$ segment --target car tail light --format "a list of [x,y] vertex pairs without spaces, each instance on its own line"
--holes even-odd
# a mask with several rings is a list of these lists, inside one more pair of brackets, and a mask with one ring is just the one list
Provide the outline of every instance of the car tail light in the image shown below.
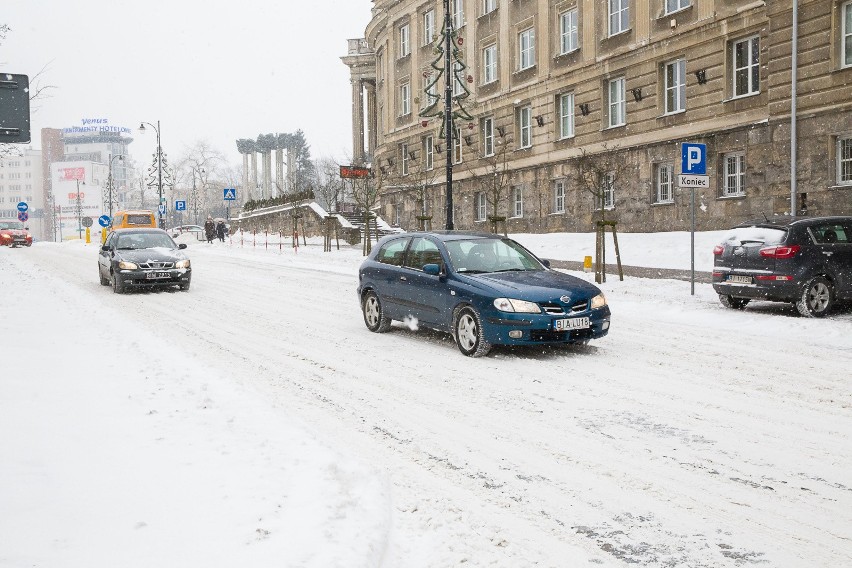
[[767,281],[792,281],[794,277],[787,275],[758,275],[754,277],[758,280]]
[[721,272],[713,272],[712,275],[712,277],[722,277],[723,275],[723,273]]
[[724,250],[724,246],[722,245],[716,245],[713,250],[713,251],[714,256],[719,256],[723,254]]
[[766,257],[780,259],[786,259],[791,258],[797,254],[800,249],[800,245],[794,245],[790,246],[775,246],[763,248],[760,251],[760,255]]

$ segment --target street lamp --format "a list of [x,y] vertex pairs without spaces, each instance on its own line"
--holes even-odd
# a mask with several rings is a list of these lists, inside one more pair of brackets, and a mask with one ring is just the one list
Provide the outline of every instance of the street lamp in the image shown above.
[[158,175],[158,180],[157,184],[159,201],[158,202],[158,221],[159,228],[164,229],[163,217],[162,215],[164,207],[163,196],[162,171],[162,166],[163,158],[161,144],[160,122],[158,119],[157,126],[149,122],[141,122],[138,131],[143,134],[146,130],[145,125],[147,124],[155,129],[156,135],[157,148],[156,159]]
[[[82,204],[81,200],[80,189],[81,181],[78,179],[76,179],[76,210],[78,222],[78,238],[82,241],[82,233],[83,229],[82,224]],[[83,181],[81,185],[85,185],[85,181]]]
[[123,155],[118,155],[114,156],[110,153],[109,164],[109,169],[107,186],[108,194],[108,208],[110,220],[113,215],[113,205],[114,201],[113,196],[113,177],[112,173],[113,169],[112,163],[116,158],[123,162]]

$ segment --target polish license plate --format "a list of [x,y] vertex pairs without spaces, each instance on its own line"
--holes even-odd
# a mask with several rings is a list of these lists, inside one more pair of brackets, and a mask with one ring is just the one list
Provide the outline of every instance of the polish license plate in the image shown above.
[[734,275],[728,275],[728,281],[732,283],[745,284],[752,284],[752,276]]
[[586,329],[590,327],[590,321],[589,317],[577,317],[579,318],[561,319],[554,320],[554,331],[567,331],[581,329]]
[[146,274],[146,279],[157,279],[170,278],[171,274],[168,272],[149,272],[147,273]]

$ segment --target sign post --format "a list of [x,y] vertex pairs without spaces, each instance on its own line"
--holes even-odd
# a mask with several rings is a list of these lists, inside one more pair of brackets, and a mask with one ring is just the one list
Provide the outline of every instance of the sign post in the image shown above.
[[226,213],[227,221],[230,222],[230,203],[236,200],[236,188],[223,188],[223,199],[227,204],[227,211]]
[[694,295],[695,289],[695,188],[709,188],[709,177],[706,173],[706,165],[707,159],[706,144],[696,143],[683,143],[681,150],[682,157],[681,172],[678,178],[678,186],[691,188],[691,294]]

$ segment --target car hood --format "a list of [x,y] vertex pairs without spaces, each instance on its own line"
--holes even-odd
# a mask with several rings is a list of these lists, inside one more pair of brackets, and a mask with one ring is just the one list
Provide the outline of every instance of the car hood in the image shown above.
[[26,230],[14,229],[0,229],[0,234],[7,234],[13,236],[24,237],[28,236],[28,232]]
[[579,278],[551,270],[536,270],[530,271],[498,272],[465,277],[492,288],[498,295],[537,302],[552,301],[566,295],[573,301],[589,299],[599,294],[601,290],[596,286]]
[[186,259],[186,255],[180,250],[176,249],[160,248],[148,248],[150,249],[127,250],[118,250],[115,255],[116,259],[128,261],[135,263],[145,263],[150,261],[159,262],[174,262]]

